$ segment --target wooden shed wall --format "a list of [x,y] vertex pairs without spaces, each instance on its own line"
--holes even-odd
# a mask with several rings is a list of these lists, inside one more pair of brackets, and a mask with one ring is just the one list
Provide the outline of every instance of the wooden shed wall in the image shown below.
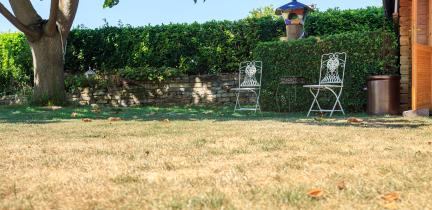
[[401,105],[402,111],[405,111],[411,109],[411,85],[412,61],[411,57],[412,53],[411,49],[411,34],[412,22],[411,24],[412,0],[400,0],[399,16],[400,30],[400,62],[401,84]]

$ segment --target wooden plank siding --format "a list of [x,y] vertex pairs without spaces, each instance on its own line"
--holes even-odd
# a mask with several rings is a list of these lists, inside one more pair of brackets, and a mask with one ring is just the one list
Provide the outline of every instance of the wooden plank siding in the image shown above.
[[431,108],[432,102],[432,97],[431,93],[432,89],[431,83],[432,79],[431,75],[432,69],[432,49],[426,45],[414,44],[413,49],[413,91],[412,106],[413,110],[426,109]]
[[[413,16],[417,19],[413,20],[414,24],[415,22],[416,32],[415,30],[416,38],[416,43],[424,45],[428,45],[429,43],[428,38],[429,38],[428,34],[429,30],[428,31],[429,19],[429,14],[428,16],[429,8],[429,0],[415,0],[419,3],[416,7],[417,15]],[[413,5],[414,11],[415,9]]]
[[432,109],[432,49],[430,35],[431,35],[430,20],[430,8],[432,0],[412,0],[412,25],[411,30],[412,38],[411,42],[412,48],[412,110],[428,109]]
[[411,25],[412,0],[400,0],[399,4],[399,8],[400,42],[400,63],[401,85],[401,110],[404,111],[411,109],[411,86],[412,60],[411,37],[411,33],[412,23]]

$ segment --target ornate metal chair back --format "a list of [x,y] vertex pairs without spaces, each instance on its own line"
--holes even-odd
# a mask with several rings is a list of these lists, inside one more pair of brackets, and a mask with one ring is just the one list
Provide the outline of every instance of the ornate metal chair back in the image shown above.
[[322,55],[321,62],[320,78],[319,85],[338,85],[343,86],[344,80],[347,56],[348,55],[344,52],[341,53],[337,52],[335,53],[331,53]]
[[243,62],[240,64],[239,73],[239,88],[259,88],[261,87],[262,75],[262,62],[260,61],[245,61],[247,62]]

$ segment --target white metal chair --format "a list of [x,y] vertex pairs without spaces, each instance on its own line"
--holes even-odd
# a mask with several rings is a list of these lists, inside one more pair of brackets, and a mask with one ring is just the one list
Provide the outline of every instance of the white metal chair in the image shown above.
[[[314,98],[312,104],[310,108],[307,116],[310,116],[311,112],[318,112],[322,113],[329,112],[331,117],[336,112],[342,112],[345,116],[345,113],[340,101],[341,96],[344,84],[345,69],[346,65],[347,55],[344,51],[343,53],[336,52],[322,55],[321,61],[320,72],[319,85],[308,85],[302,86],[309,89]],[[320,93],[326,91],[330,91],[335,97],[335,102],[332,109],[323,109],[320,104],[318,100]],[[316,105],[318,109],[314,109],[315,105]]]
[[[257,112],[258,110],[261,111],[261,108],[259,102],[261,90],[262,72],[262,61],[247,61],[241,63],[239,69],[239,84],[238,88],[234,88],[231,90],[236,91],[236,103],[234,111],[253,111]],[[241,93],[252,93],[255,98],[255,102],[253,105],[245,106],[241,105]]]

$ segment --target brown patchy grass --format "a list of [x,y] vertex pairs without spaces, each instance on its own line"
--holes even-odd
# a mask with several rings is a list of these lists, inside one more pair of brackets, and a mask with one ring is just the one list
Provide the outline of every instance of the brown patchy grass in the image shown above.
[[[366,123],[358,125],[347,125],[343,119],[319,121],[300,119],[288,120],[267,119],[262,121],[240,119],[234,120],[183,120],[157,121],[133,120],[116,122],[100,119],[87,124],[78,119],[40,123],[6,122],[0,123],[0,209],[222,209],[383,209],[387,203],[380,197],[391,192],[398,192],[400,197],[393,206],[402,209],[432,209],[432,121],[428,119],[409,120],[400,118],[368,118]],[[313,188],[323,189],[325,195],[319,199],[309,198],[307,192]],[[343,180],[346,186],[341,191],[337,188]]]

